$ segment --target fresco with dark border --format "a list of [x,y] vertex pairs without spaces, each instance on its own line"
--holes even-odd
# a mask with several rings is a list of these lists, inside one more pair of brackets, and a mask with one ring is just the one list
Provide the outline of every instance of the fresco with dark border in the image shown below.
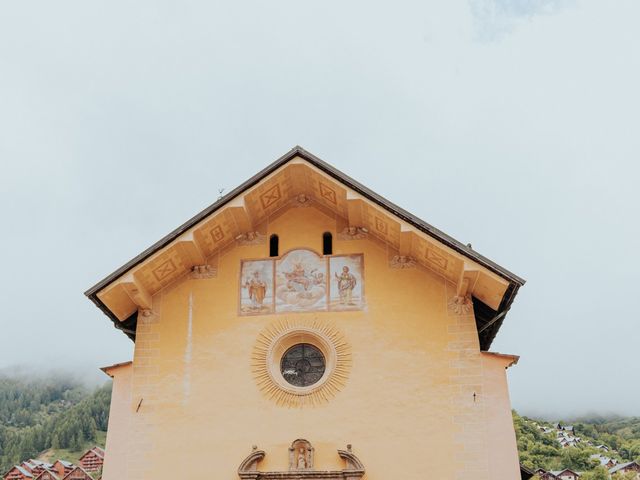
[[274,291],[273,287],[274,269],[274,263],[272,259],[260,259],[258,260],[242,260],[240,272],[239,297],[239,305],[238,309],[240,315],[260,315],[269,314],[274,312]]
[[328,303],[329,310],[333,311],[354,310],[360,310],[364,309],[364,261],[362,254],[351,254],[349,255],[336,255],[328,258],[329,268],[330,285]]

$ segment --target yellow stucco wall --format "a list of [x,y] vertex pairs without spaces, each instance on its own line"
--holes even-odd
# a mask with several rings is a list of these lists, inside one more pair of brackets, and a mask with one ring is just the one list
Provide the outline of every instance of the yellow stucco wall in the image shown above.
[[105,450],[105,462],[103,468],[103,478],[122,479],[127,479],[127,462],[123,461],[128,453],[129,433],[131,417],[131,391],[133,370],[132,365],[129,363],[106,369],[106,373],[113,377],[113,383],[107,439]]
[[[346,386],[329,402],[318,407],[290,408],[278,406],[259,391],[251,371],[251,356],[258,334],[281,315],[237,316],[240,260],[268,256],[268,245],[234,247],[219,256],[217,278],[181,280],[153,297],[154,316],[139,318],[130,398],[119,390],[117,371],[108,437],[104,480],[194,478],[208,472],[212,479],[237,479],[236,469],[254,445],[267,452],[259,470],[288,470],[288,447],[296,438],[305,438],[314,445],[316,470],[345,468],[336,451],[349,443],[366,468],[366,480],[433,479],[515,480],[519,474],[505,373],[506,360],[480,353],[473,314],[457,315],[446,306],[455,292],[455,287],[424,269],[390,269],[388,260],[392,254],[383,244],[369,240],[337,241],[335,220],[311,208],[293,208],[269,223],[267,232],[280,235],[280,252],[303,246],[321,252],[323,231],[334,232],[334,254],[364,253],[367,310],[354,312],[285,314],[291,320],[312,318],[333,323],[344,335],[352,349],[352,365]],[[134,412],[141,398],[143,402],[138,412]]]

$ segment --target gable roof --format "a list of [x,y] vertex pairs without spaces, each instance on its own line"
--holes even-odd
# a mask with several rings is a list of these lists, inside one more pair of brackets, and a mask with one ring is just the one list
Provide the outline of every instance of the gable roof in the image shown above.
[[619,471],[627,468],[634,465],[640,466],[637,462],[633,461],[622,464],[619,464],[609,469],[609,474],[613,474]]
[[52,477],[55,480],[59,480],[57,474],[57,472],[55,472],[47,468],[46,468],[34,479],[36,480],[40,480],[48,475]]
[[253,187],[257,185],[286,164],[297,158],[304,160],[324,174],[355,192],[376,206],[473,262],[506,281],[508,285],[497,308],[491,308],[474,296],[473,300],[480,340],[481,348],[487,350],[495,337],[520,287],[525,284],[525,280],[480,254],[473,249],[389,201],[299,146],[296,146],[277,160],[180,226],[86,291],[85,295],[99,307],[113,322],[115,326],[135,341],[135,327],[137,323],[137,311],[125,319],[120,318],[97,296],[101,291],[175,241],[181,236]]
[[27,470],[23,467],[19,465],[17,465],[13,468],[16,468],[23,476],[28,477],[33,477],[33,475]]
[[[99,457],[100,458],[104,458],[104,450],[97,446],[95,446],[88,450],[84,453],[82,455],[79,459],[79,461],[81,461],[86,457],[90,455],[94,455]],[[125,362],[128,363],[130,362]]]
[[521,463],[520,464],[520,470],[521,480],[527,480],[531,478],[531,477],[536,473],[526,467]]
[[84,475],[86,479],[92,479],[91,475],[88,474],[83,468],[79,466],[75,466],[68,474],[63,477],[63,480],[67,480],[71,478],[75,473],[80,472]]

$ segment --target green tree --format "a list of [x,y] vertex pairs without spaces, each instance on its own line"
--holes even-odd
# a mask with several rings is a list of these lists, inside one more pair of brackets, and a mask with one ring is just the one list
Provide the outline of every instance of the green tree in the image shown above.
[[633,472],[629,472],[625,473],[617,473],[612,476],[612,480],[637,480],[638,478],[637,473]]
[[608,471],[604,466],[598,466],[593,470],[589,472],[585,472],[580,478],[583,480],[608,480],[610,479]]
[[63,379],[32,380],[27,381],[0,376],[0,472],[4,472],[12,465],[32,457],[49,448],[62,448],[79,449],[84,447],[86,441],[94,441],[98,430],[106,430],[110,401],[111,384],[107,384],[90,393],[83,387]]
[[585,448],[576,446],[577,447],[569,447],[562,450],[561,461],[563,467],[581,471],[592,469],[599,464],[599,462],[590,458],[591,451]]

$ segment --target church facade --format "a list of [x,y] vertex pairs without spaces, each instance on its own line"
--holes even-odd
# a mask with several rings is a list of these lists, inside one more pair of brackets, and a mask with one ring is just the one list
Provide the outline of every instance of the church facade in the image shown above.
[[298,146],[87,291],[86,294],[120,330],[135,342],[133,360],[103,368],[114,381],[103,480],[196,478],[237,479],[434,479],[515,480],[520,473],[505,370],[517,362],[518,357],[488,351],[524,280],[395,205]]

